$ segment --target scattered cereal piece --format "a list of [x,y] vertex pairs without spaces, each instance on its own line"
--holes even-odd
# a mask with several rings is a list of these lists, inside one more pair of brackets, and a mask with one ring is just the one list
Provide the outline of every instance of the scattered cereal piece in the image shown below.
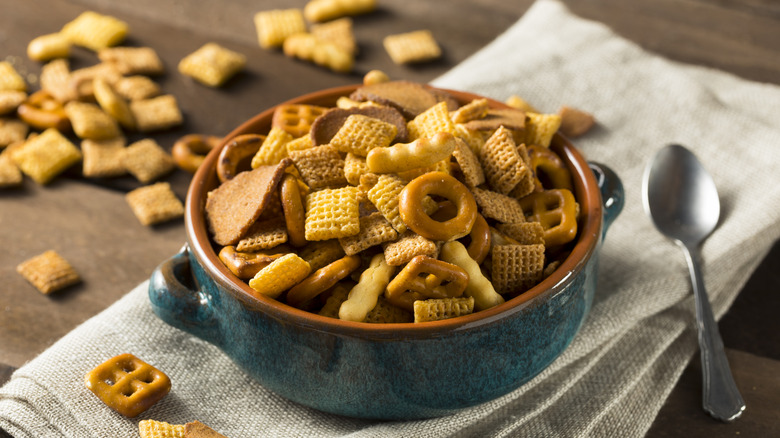
[[70,54],[71,44],[68,38],[61,33],[52,33],[34,38],[28,45],[27,50],[28,57],[33,60],[42,62],[57,58],[67,58]]
[[354,64],[354,56],[335,43],[321,39],[309,33],[302,32],[288,36],[283,43],[283,52],[287,56],[311,62],[315,64],[329,69],[335,72],[346,73],[351,71]]
[[329,143],[341,152],[349,152],[364,157],[367,155],[370,150],[376,147],[386,147],[390,145],[396,135],[396,129],[394,125],[374,118],[358,114],[349,115],[343,125]]
[[595,119],[593,115],[587,112],[566,106],[562,106],[558,113],[561,118],[560,131],[566,136],[574,138],[581,136],[588,132],[595,125]]
[[5,147],[15,142],[21,141],[25,139],[29,131],[29,126],[22,121],[9,118],[0,118],[0,148]]
[[205,85],[212,87],[219,87],[241,70],[246,66],[246,57],[242,54],[223,47],[215,43],[207,43],[199,49],[183,58],[178,65],[179,72],[195,79]]
[[18,106],[24,102],[27,98],[27,93],[23,91],[11,90],[2,90],[0,93],[0,115],[2,115],[10,113],[17,109]]
[[164,73],[165,69],[163,64],[156,51],[150,47],[114,47],[100,50],[97,55],[101,61],[114,64],[119,72],[123,75],[132,75],[136,74],[149,75],[159,75]]
[[142,183],[148,183],[165,175],[174,169],[175,164],[171,156],[153,139],[147,138],[135,142],[124,149],[121,158],[121,162],[125,169]]
[[325,240],[352,236],[358,234],[360,230],[359,215],[359,206],[357,198],[357,187],[344,187],[336,189],[325,189],[310,193],[306,196],[305,219],[305,238],[310,241]]
[[353,32],[353,23],[351,18],[345,17],[324,23],[313,25],[310,32],[318,39],[332,43],[351,55],[355,55],[358,49]]
[[138,423],[140,438],[185,438],[185,425],[173,425],[165,422],[148,419],[149,420],[143,420]]
[[128,172],[122,162],[126,139],[123,137],[115,137],[117,138],[106,140],[94,140],[86,139],[81,142],[81,150],[83,154],[83,159],[82,172],[84,176],[89,178],[112,177],[124,174]]
[[135,417],[145,411],[168,394],[171,388],[171,381],[164,373],[133,355],[126,353],[114,357],[99,365],[85,376],[85,386],[110,408],[127,417]]
[[141,187],[126,194],[126,199],[132,210],[135,215],[143,225],[148,226],[172,220],[183,216],[184,211],[184,207],[182,203],[171,189],[170,184],[166,182],[160,182],[147,186]]
[[70,121],[74,132],[78,137],[83,139],[104,140],[118,137],[120,134],[120,130],[115,119],[105,112],[97,105],[92,103],[76,101],[71,101],[66,104],[64,108],[67,115]]
[[316,23],[332,20],[346,16],[351,16],[363,14],[373,11],[376,7],[376,0],[310,0],[304,8],[303,14],[308,21]]
[[103,77],[94,78],[93,85],[94,96],[102,109],[119,123],[123,127],[127,129],[133,129],[135,126],[135,120],[128,104]]
[[184,438],[226,438],[225,436],[215,431],[203,423],[197,420],[192,422],[186,423],[184,426]]
[[405,64],[425,62],[437,59],[441,56],[441,50],[438,44],[429,30],[421,30],[417,31],[387,36],[383,41],[385,49],[395,64]]
[[27,141],[24,146],[13,152],[12,158],[22,171],[40,184],[46,184],[67,168],[81,160],[82,155],[78,148],[74,145],[56,129],[50,128],[34,138]]
[[116,92],[126,99],[132,101],[148,99],[158,96],[161,91],[159,85],[151,79],[145,76],[137,75],[135,76],[124,77],[118,80],[114,85]]
[[504,294],[519,294],[535,285],[541,280],[544,266],[544,254],[545,246],[540,244],[533,245],[495,245],[492,249],[492,283],[497,292]]
[[255,14],[254,21],[260,46],[267,49],[281,47],[285,40],[291,35],[298,33],[305,32],[306,28],[302,11],[299,9],[281,9],[262,11]]
[[81,14],[75,19],[67,24],[62,28],[61,33],[72,43],[96,51],[119,44],[124,40],[129,30],[128,24],[112,16],[104,15],[91,11],[86,11]]
[[156,97],[142,100],[134,100],[130,102],[130,108],[136,122],[137,129],[142,132],[156,131],[168,129],[181,124],[183,120],[176,98],[172,95],[164,95]]
[[27,91],[27,85],[25,81],[22,77],[16,70],[10,62],[6,61],[0,61],[0,91],[5,91],[9,90],[18,91]]
[[525,144],[532,145],[537,145],[549,148],[552,138],[560,126],[562,120],[560,115],[556,114],[547,114],[527,113],[527,119],[525,137]]
[[465,298],[444,298],[438,299],[416,300],[414,303],[414,323],[443,320],[473,313],[474,309],[474,297],[467,297]]
[[86,101],[92,100],[94,93],[93,83],[96,78],[101,77],[111,84],[115,83],[123,76],[114,64],[104,62],[95,65],[72,71],[68,81],[68,85],[75,94],[75,98]]
[[16,266],[16,271],[41,292],[45,294],[51,293],[77,283],[81,281],[79,275],[66,259],[61,256],[54,250],[49,250]]
[[70,79],[70,70],[68,60],[60,58],[47,63],[42,66],[41,73],[39,79],[41,90],[48,92],[60,102],[66,102],[77,98],[75,90],[71,88]]
[[261,295],[276,298],[284,291],[295,285],[308,276],[311,271],[310,264],[295,254],[291,253],[283,256],[275,260],[256,274],[249,282],[249,286]]

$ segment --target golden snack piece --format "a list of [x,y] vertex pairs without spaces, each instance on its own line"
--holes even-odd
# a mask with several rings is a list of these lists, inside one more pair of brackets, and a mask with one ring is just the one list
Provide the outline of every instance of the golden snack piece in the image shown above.
[[389,82],[390,80],[389,76],[383,71],[374,69],[365,74],[363,78],[363,85],[370,85]]
[[530,162],[530,166],[533,171],[534,177],[534,191],[541,191],[545,189],[564,189],[573,190],[571,174],[563,160],[554,152],[548,148],[537,145],[529,145],[527,149]]
[[0,93],[0,115],[4,115],[12,112],[16,110],[20,104],[21,104],[26,100],[28,96],[25,91],[9,90],[2,90]]
[[25,102],[21,103],[17,109],[17,113],[20,119],[34,128],[44,130],[50,128],[54,128],[61,132],[69,131],[71,127],[71,123],[67,114],[62,104],[55,97],[45,90],[39,90],[30,95]]
[[408,64],[432,61],[441,57],[441,50],[431,31],[427,30],[419,30],[406,33],[391,35],[384,38],[383,43],[385,49],[394,63],[399,64]]
[[409,136],[413,139],[424,137],[432,137],[441,132],[455,134],[455,126],[450,117],[447,103],[443,101],[431,107],[418,115],[408,123]]
[[172,190],[169,183],[165,182],[159,182],[154,184],[135,189],[125,195],[126,200],[130,206],[134,214],[143,225],[148,226],[168,221],[182,217],[184,213],[184,206]]
[[540,222],[533,221],[532,222],[497,224],[496,229],[508,237],[515,240],[519,244],[527,245],[538,244],[544,244],[544,228]]
[[[399,212],[403,221],[409,228],[422,236],[433,240],[446,241],[459,238],[468,234],[476,220],[477,212],[477,205],[467,187],[453,177],[441,172],[430,172],[416,178],[404,187],[399,196]],[[423,198],[430,195],[437,195],[445,198],[453,202],[457,210],[455,217],[443,222],[434,221],[422,208]]]
[[308,61],[320,66],[325,67],[335,72],[343,73],[347,73],[351,71],[354,64],[354,55],[339,45],[328,40],[321,39],[310,33],[302,32],[288,36],[283,43],[283,51],[286,56]]
[[259,220],[250,227],[241,239],[237,243],[235,248],[239,251],[255,251],[269,249],[273,248],[287,242],[288,238],[283,218],[277,216],[266,220]]
[[27,91],[27,85],[25,81],[10,62],[6,61],[0,61],[0,91]]
[[150,47],[115,47],[100,50],[97,55],[100,60],[104,62],[114,64],[119,72],[123,75],[159,75],[165,72],[164,66],[156,51]]
[[356,155],[351,153],[347,153],[344,162],[344,171],[345,177],[348,183],[355,186],[360,185],[360,177],[368,172],[368,169],[365,158]]
[[431,166],[450,157],[456,147],[455,137],[446,132],[440,132],[429,138],[423,137],[409,143],[397,143],[388,147],[374,148],[369,151],[366,158],[366,163],[369,171],[376,173],[397,173],[418,168]]
[[352,321],[361,321],[365,320],[370,311],[376,307],[379,298],[384,292],[385,288],[388,284],[395,270],[393,266],[388,265],[382,252],[373,256],[367,269],[362,272],[357,285],[349,291],[348,297],[341,305],[338,311],[338,315],[339,319]]
[[496,292],[491,282],[483,275],[478,262],[471,257],[465,246],[457,241],[452,241],[444,244],[441,249],[440,258],[441,260],[455,265],[460,267],[466,271],[468,275],[468,282],[464,292],[467,297],[472,297],[474,300],[473,308],[479,311],[504,303],[504,299],[500,294]]
[[[378,177],[375,182],[367,191],[367,196],[370,201],[382,214],[391,224],[398,233],[402,233],[407,230],[407,226],[401,217],[399,209],[399,197],[405,186],[404,182],[400,177],[390,174],[383,174]],[[373,174],[368,174],[361,176],[361,187],[364,181],[368,182],[372,178],[368,178],[369,175],[377,176]]]
[[252,159],[251,164],[252,169],[264,165],[273,165],[279,162],[287,156],[286,144],[293,140],[293,136],[281,128],[276,127],[272,127],[267,136],[263,141],[257,152]]
[[289,156],[292,151],[298,151],[308,149],[314,147],[314,142],[310,135],[305,135],[300,137],[296,138],[289,142],[285,144],[285,147]]
[[290,244],[295,247],[301,247],[307,244],[305,237],[305,213],[298,178],[290,174],[285,174],[280,183],[280,198],[284,215],[285,224]]
[[240,53],[231,50],[214,43],[207,43],[194,52],[188,55],[181,60],[178,65],[178,69],[180,73],[191,77],[203,84],[212,87],[218,87],[222,85],[229,79],[243,69],[246,64],[246,56]]
[[97,366],[85,376],[85,384],[101,401],[114,410],[127,417],[135,417],[145,411],[164,397],[171,390],[171,381],[164,373],[133,355],[128,353],[116,356]]
[[369,311],[364,321],[368,323],[409,323],[414,322],[414,318],[412,312],[393,305],[388,302],[384,295],[380,295],[374,308]]
[[0,153],[0,188],[12,187],[21,185],[23,181],[23,175],[21,171],[11,158],[10,154],[6,153]]
[[385,290],[385,296],[389,302],[399,307],[413,311],[415,301],[430,298],[452,298],[461,296],[468,283],[468,275],[466,271],[455,265],[426,256],[416,256],[390,281]]
[[171,172],[175,166],[173,159],[154,139],[146,138],[133,143],[126,147],[123,151],[121,159],[123,167],[141,183],[149,183]]
[[71,44],[68,38],[60,32],[38,36],[29,42],[27,49],[27,56],[33,60],[43,62],[58,58],[67,58],[70,54]]
[[127,171],[122,161],[126,142],[125,137],[117,137],[109,140],[94,140],[86,139],[81,142],[81,150],[83,154],[82,174],[86,177],[90,178],[113,177],[126,174]]
[[243,280],[247,280],[252,278],[262,269],[275,260],[289,253],[284,246],[279,246],[270,250],[257,252],[244,252],[236,251],[236,247],[228,245],[222,248],[219,253],[218,256],[225,266],[235,275]]
[[517,223],[525,221],[525,215],[517,199],[495,192],[476,187],[472,189],[472,193],[482,215],[487,218],[494,219],[503,223]]
[[475,306],[475,301],[473,297],[468,297],[464,298],[450,298],[436,299],[418,300],[414,302],[414,322],[416,323],[443,320],[473,313]]
[[185,438],[185,425],[175,425],[160,421],[148,419],[149,420],[143,420],[138,423],[140,438]]
[[122,77],[113,84],[116,92],[127,100],[132,101],[148,99],[160,95],[161,90],[158,84],[148,77],[140,75],[133,75],[135,76]]
[[244,134],[233,138],[221,151],[217,163],[217,174],[221,184],[236,176],[239,167],[242,162],[247,159],[255,156],[267,136],[253,134]]
[[521,97],[517,95],[512,95],[506,99],[504,103],[509,106],[513,108],[521,110],[527,113],[537,113],[541,112]]
[[461,107],[451,113],[451,120],[455,123],[466,123],[473,120],[484,118],[488,114],[489,106],[486,98],[476,99]]
[[29,126],[22,121],[10,118],[0,118],[0,148],[3,148],[13,143],[25,140],[29,130]]
[[314,121],[328,110],[328,108],[316,105],[300,104],[279,105],[274,112],[272,119],[272,126],[279,128],[287,132],[295,138],[306,136],[310,131]]
[[41,254],[27,260],[17,266],[16,271],[20,274],[37,289],[42,293],[47,294],[57,291],[71,285],[79,283],[82,280],[71,264],[54,250],[49,250]]
[[575,138],[586,134],[596,123],[595,118],[592,114],[578,109],[567,106],[562,106],[557,114],[561,117],[561,124],[559,128],[562,133],[568,137]]
[[221,143],[221,138],[214,136],[199,134],[189,134],[180,138],[174,143],[171,153],[175,164],[180,168],[190,173],[195,173],[202,163],[209,152]]
[[521,293],[537,284],[542,278],[545,256],[545,245],[538,244],[528,245],[506,244],[508,245],[495,245],[492,250],[492,263],[491,278],[493,286],[498,293],[515,295]]
[[369,151],[378,147],[388,147],[396,136],[397,129],[394,125],[375,118],[366,116],[359,114],[353,114],[348,116],[345,122],[335,135],[330,141],[331,145],[341,152],[350,152],[359,156],[366,157]]
[[302,9],[290,8],[292,9],[278,9],[258,12],[254,16],[254,21],[258,37],[259,45],[264,48],[268,49],[280,47],[289,36],[306,31],[306,25],[304,19]]
[[546,246],[553,246],[562,245],[571,241],[577,236],[577,223],[578,205],[572,192],[566,189],[552,189],[540,192],[536,192],[519,200],[521,206],[528,221],[539,222],[544,229],[544,242]]
[[171,128],[182,124],[183,118],[176,99],[173,95],[164,95],[153,98],[140,100],[134,100],[130,102],[130,108],[136,122],[136,128],[141,132],[159,131]]
[[135,128],[135,119],[128,104],[123,97],[116,92],[111,84],[102,77],[98,77],[93,80],[93,91],[95,98],[102,109],[113,118],[124,128],[131,130]]
[[71,88],[71,74],[68,60],[60,58],[58,58],[44,64],[41,69],[41,73],[39,79],[41,90],[46,92],[53,97],[61,104],[77,97],[75,90]]
[[351,18],[347,17],[343,17],[325,23],[315,24],[311,26],[311,33],[320,40],[327,41],[337,46],[346,52],[354,56],[358,50],[353,31],[353,22]]
[[345,254],[337,239],[332,239],[330,240],[309,242],[300,252],[300,257],[307,261],[311,266],[313,272],[323,267],[344,256]]
[[63,171],[81,160],[82,155],[78,148],[54,128],[49,128],[39,135],[25,142],[23,146],[13,152],[11,157],[20,169],[24,173],[40,184],[46,184]]
[[104,140],[118,137],[121,132],[116,120],[103,110],[97,105],[92,103],[76,101],[70,101],[63,107],[71,123],[74,132],[78,137],[83,139]]
[[545,147],[549,147],[551,141],[553,136],[558,130],[561,125],[561,116],[557,114],[546,114],[528,113],[525,131],[525,145],[537,145]]
[[68,79],[68,85],[72,94],[71,98],[86,101],[91,101],[94,97],[94,79],[101,77],[111,84],[115,83],[121,79],[122,75],[114,64],[102,62],[98,64],[72,71]]
[[311,270],[310,264],[297,255],[291,253],[283,256],[275,260],[267,266],[260,270],[249,282],[249,286],[259,294],[272,298],[277,298],[281,293],[295,285],[308,276]]
[[332,145],[324,145],[307,149],[294,151],[290,152],[290,157],[293,161],[303,181],[310,189],[315,190],[323,188],[336,188],[346,185],[347,181],[345,176],[344,169],[345,164],[338,152]]
[[336,19],[341,17],[358,15],[368,13],[372,11],[376,8],[376,0],[311,0],[304,6],[303,14],[307,20],[314,23],[327,21]]
[[436,258],[439,251],[439,247],[436,242],[419,235],[410,230],[406,230],[397,240],[391,242],[387,242],[383,247],[385,257],[388,264],[392,266],[400,266],[408,262],[417,256],[423,255]]
[[484,170],[487,182],[494,191],[503,194],[508,194],[523,180],[527,172],[530,176],[531,170],[521,157],[511,132],[502,126],[487,140],[481,149],[479,158]]
[[125,38],[129,30],[128,24],[114,17],[97,13],[93,11],[85,11],[75,19],[64,25],[60,32],[72,43],[77,45],[82,46],[97,52],[102,49],[120,44]]
[[454,159],[458,166],[460,172],[463,176],[463,181],[468,187],[472,188],[481,185],[485,182],[485,175],[478,158],[469,145],[461,137],[455,137],[455,148],[452,153]]
[[357,188],[351,187],[345,187],[336,189],[325,189],[310,193],[306,196],[305,207],[305,238],[310,241],[325,240],[352,236],[358,234],[360,230],[359,219],[359,207],[357,197]]
[[291,288],[287,291],[286,302],[292,306],[300,308],[310,300],[332,287],[339,281],[343,279],[360,266],[360,256],[346,256],[319,269]]

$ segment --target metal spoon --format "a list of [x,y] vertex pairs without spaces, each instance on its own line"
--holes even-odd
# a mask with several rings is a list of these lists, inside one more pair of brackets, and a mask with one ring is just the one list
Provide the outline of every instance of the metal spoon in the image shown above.
[[733,378],[724,351],[723,345],[704,285],[699,262],[699,246],[716,227],[720,212],[720,203],[716,187],[712,178],[702,166],[694,154],[681,145],[669,145],[659,151],[646,169],[643,182],[644,203],[645,209],[659,231],[683,248],[688,264],[694,293],[703,378],[703,408],[716,419],[730,421],[739,417],[746,407]]

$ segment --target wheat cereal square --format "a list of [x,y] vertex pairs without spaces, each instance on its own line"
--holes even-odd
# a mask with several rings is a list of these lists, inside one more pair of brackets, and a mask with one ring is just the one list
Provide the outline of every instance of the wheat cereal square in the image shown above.
[[496,228],[502,233],[521,244],[525,245],[540,244],[544,244],[544,229],[540,222],[528,222],[497,224]]
[[56,59],[45,64],[41,68],[41,72],[39,77],[39,81],[41,89],[47,92],[60,102],[66,102],[77,98],[76,93],[70,84],[71,75],[69,63],[66,59]]
[[475,187],[474,186],[472,193],[481,213],[484,217],[494,219],[503,223],[516,223],[525,221],[525,217],[521,205],[515,198],[495,192]]
[[141,223],[146,226],[152,225],[172,220],[183,216],[184,212],[184,206],[172,190],[169,183],[165,182],[159,182],[154,184],[138,188],[126,194],[126,200],[131,207],[132,211]]
[[185,75],[189,76],[203,84],[212,87],[218,87],[222,85],[229,79],[243,69],[246,64],[246,56],[212,42],[213,43],[207,43],[192,53],[186,56],[179,62],[178,67],[179,72]]
[[323,240],[352,236],[358,234],[360,230],[359,215],[359,205],[357,197],[357,187],[344,187],[336,189],[325,189],[310,193],[306,196],[305,217],[305,238],[310,241]]
[[370,311],[368,313],[364,322],[371,323],[410,323],[414,321],[414,317],[412,312],[397,306],[390,304],[384,296],[385,295],[380,295],[374,308]]
[[131,100],[130,107],[136,122],[137,129],[142,132],[159,131],[171,128],[182,124],[183,118],[176,99],[173,95],[163,95],[152,98],[140,100]]
[[80,282],[81,278],[69,262],[54,250],[48,250],[41,254],[31,258],[23,262],[16,267],[16,271],[24,277],[29,282],[38,289],[41,293],[48,294]]
[[81,149],[83,156],[82,172],[84,176],[90,178],[113,177],[128,173],[122,161],[126,142],[125,138],[120,136],[113,139],[105,140],[94,140],[86,139],[81,142]]
[[463,180],[466,185],[471,188],[479,186],[485,182],[485,175],[478,158],[464,140],[456,136],[456,146],[453,152],[453,156],[458,165],[463,176]]
[[141,75],[134,75],[119,79],[114,85],[116,92],[127,100],[132,101],[149,99],[160,95],[161,90],[158,84],[148,77]]
[[516,245],[494,245],[491,251],[492,262],[491,277],[494,288],[501,294],[508,294],[515,295],[523,292],[537,284],[542,278],[544,267],[545,253],[545,246],[541,244],[527,245]]
[[82,155],[78,148],[54,128],[49,128],[42,133],[28,140],[20,147],[12,153],[11,157],[21,171],[40,184],[46,184],[63,171],[81,160]]
[[121,161],[122,166],[132,175],[142,183],[148,183],[157,179],[167,174],[173,170],[175,166],[173,159],[170,154],[163,149],[154,139],[146,138],[135,142],[126,147],[122,152]]
[[322,241],[313,241],[306,245],[300,252],[300,257],[307,261],[311,266],[313,272],[343,257],[345,254],[337,239],[331,239]]
[[334,146],[338,151],[346,153],[350,152],[361,157],[365,157],[371,149],[378,147],[385,147],[389,146],[396,135],[397,129],[394,124],[388,123],[378,119],[358,114],[353,114],[348,116],[344,123],[334,136],[330,141],[330,145]]
[[441,56],[441,50],[431,31],[427,30],[419,30],[405,33],[390,35],[384,38],[383,45],[393,62],[397,64],[404,64],[417,63],[435,60]]
[[149,47],[113,47],[100,50],[98,53],[98,57],[101,61],[114,64],[122,75],[159,75],[164,73],[165,69],[161,59],[153,48]]
[[398,237],[398,234],[388,221],[378,211],[368,216],[359,217],[360,231],[357,235],[348,237],[340,238],[339,242],[343,249],[346,255],[353,255],[371,247],[386,242],[394,240]]
[[236,250],[242,252],[252,252],[260,250],[273,248],[288,241],[288,236],[284,220],[278,217],[262,221],[258,221],[249,228],[244,236],[238,242],[236,246]]
[[493,190],[502,194],[509,194],[531,171],[527,164],[523,162],[515,142],[511,131],[501,126],[495,132],[485,143],[480,150],[479,158],[482,165],[488,183]]
[[424,255],[436,258],[440,249],[437,243],[417,234],[410,230],[401,234],[398,240],[384,244],[383,246],[386,262],[391,266],[399,266],[408,262],[413,258],[419,255]]
[[29,127],[27,124],[20,120],[12,118],[0,118],[0,148],[3,148],[11,144],[25,139],[29,131]]
[[303,181],[310,189],[315,190],[326,188],[336,188],[346,185],[347,181],[344,172],[344,161],[334,147],[329,145],[324,145],[298,151],[291,151],[290,157],[298,170]]
[[123,42],[129,30],[129,26],[124,22],[114,17],[97,13],[93,11],[85,11],[75,19],[65,24],[60,32],[67,37],[70,42],[76,45],[82,46],[97,52],[102,49],[117,45]]
[[259,45],[263,48],[268,49],[281,47],[287,37],[299,33],[306,32],[306,24],[304,20],[302,9],[292,8],[290,9],[277,9],[257,12],[254,16],[254,21],[257,33]]
[[64,108],[67,115],[70,120],[74,132],[80,139],[105,140],[115,138],[119,136],[121,132],[116,120],[97,105],[92,103],[76,101],[71,101],[66,104]]
[[458,297],[454,298],[442,298],[422,300],[416,300],[414,303],[414,322],[417,323],[442,320],[456,317],[473,313],[475,301],[473,297]]

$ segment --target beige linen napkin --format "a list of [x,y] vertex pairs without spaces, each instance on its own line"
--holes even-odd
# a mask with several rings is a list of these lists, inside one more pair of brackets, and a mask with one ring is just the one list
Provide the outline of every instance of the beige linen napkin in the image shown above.
[[425,436],[643,436],[696,348],[692,298],[684,259],[678,248],[656,232],[642,210],[640,186],[643,168],[657,149],[673,141],[689,146],[713,174],[722,198],[723,222],[703,247],[704,275],[716,316],[722,315],[780,233],[780,186],[773,184],[780,170],[780,127],[773,115],[780,114],[780,87],[753,83],[716,71],[674,63],[644,51],[599,24],[573,16],[556,0],[540,0],[512,27],[477,54],[434,82],[439,86],[476,92],[501,100],[516,93],[548,113],[565,104],[595,113],[600,126],[576,143],[589,159],[609,164],[622,178],[626,192],[626,208],[609,230],[602,252],[599,285],[589,318],[572,345],[546,371],[521,388],[498,399],[447,417],[415,422],[376,422],[332,416],[290,402],[256,384],[215,347],[160,322],[149,308],[146,281],[102,313],[83,324],[18,371],[0,392],[0,426],[16,437],[137,437],[137,423],[108,410],[83,386],[83,374],[112,355],[130,352],[161,368],[173,379],[173,392],[141,416],[180,424],[198,419],[231,438],[267,436]]

